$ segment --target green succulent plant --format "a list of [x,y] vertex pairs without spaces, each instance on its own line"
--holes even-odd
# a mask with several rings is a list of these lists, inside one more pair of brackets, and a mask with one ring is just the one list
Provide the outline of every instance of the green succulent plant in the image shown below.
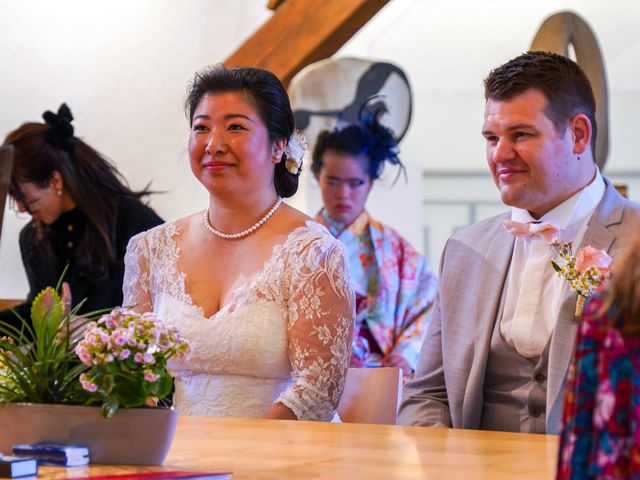
[[172,379],[166,368],[168,360],[175,355],[187,355],[190,349],[188,342],[180,336],[176,329],[165,324],[152,313],[139,314],[124,308],[104,309],[77,317],[83,301],[70,310],[60,292],[61,280],[55,288],[47,287],[38,294],[31,305],[31,323],[15,313],[21,322],[19,327],[0,320],[0,403],[20,402],[52,404],[101,405],[103,417],[111,417],[119,407],[170,406]]
[[79,340],[81,330],[89,320],[102,312],[94,312],[81,318],[75,317],[83,302],[72,309],[66,308],[60,294],[60,281],[56,288],[48,287],[41,291],[32,303],[31,312],[31,323],[14,312],[20,321],[20,328],[0,320],[0,402],[15,402],[73,404],[85,404],[89,399],[78,381],[79,377],[88,367],[80,362],[75,355],[74,350]]

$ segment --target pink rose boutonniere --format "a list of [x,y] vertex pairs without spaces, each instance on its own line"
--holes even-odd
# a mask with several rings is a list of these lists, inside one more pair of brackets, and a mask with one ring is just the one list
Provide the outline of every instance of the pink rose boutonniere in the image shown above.
[[551,264],[558,275],[567,279],[572,290],[576,291],[578,297],[574,314],[577,322],[582,313],[586,299],[609,277],[612,261],[612,257],[602,250],[587,246],[580,249],[575,257],[572,254],[572,242],[563,243],[558,241],[551,243],[559,254],[560,262],[551,259]]

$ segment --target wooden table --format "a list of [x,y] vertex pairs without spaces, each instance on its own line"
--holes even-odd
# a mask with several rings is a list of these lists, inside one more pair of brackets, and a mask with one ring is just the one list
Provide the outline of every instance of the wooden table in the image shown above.
[[42,467],[39,478],[52,479],[114,473],[160,470],[187,470],[211,472],[232,471],[234,480],[247,479],[382,479],[386,480],[427,478],[442,479],[552,479],[555,473],[558,442],[557,436],[377,425],[321,423],[248,419],[227,419],[196,417],[181,417],[171,449],[163,467],[128,467],[100,465],[70,468]]

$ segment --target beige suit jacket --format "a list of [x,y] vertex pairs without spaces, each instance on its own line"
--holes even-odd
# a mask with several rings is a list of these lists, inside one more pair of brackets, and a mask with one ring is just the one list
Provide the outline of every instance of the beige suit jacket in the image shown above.
[[[443,252],[440,269],[441,281],[425,341],[422,348],[415,375],[405,385],[398,420],[398,424],[436,426],[472,429],[480,429],[483,406],[483,386],[491,338],[514,246],[514,238],[502,226],[501,221],[510,217],[506,213],[477,223],[458,232],[449,239]],[[607,251],[614,257],[619,256],[626,240],[636,233],[640,233],[640,206],[626,200],[606,181],[607,185],[603,198],[590,220],[580,247],[589,245]],[[546,433],[558,433],[560,429],[564,381],[573,350],[576,330],[573,314],[577,296],[566,284],[560,313],[551,339],[548,368]]]

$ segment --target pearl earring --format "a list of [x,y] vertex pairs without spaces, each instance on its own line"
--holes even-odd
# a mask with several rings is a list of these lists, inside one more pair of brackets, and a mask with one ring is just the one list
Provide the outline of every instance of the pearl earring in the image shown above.
[[62,194],[62,190],[57,190],[56,192],[57,196],[61,196]]

